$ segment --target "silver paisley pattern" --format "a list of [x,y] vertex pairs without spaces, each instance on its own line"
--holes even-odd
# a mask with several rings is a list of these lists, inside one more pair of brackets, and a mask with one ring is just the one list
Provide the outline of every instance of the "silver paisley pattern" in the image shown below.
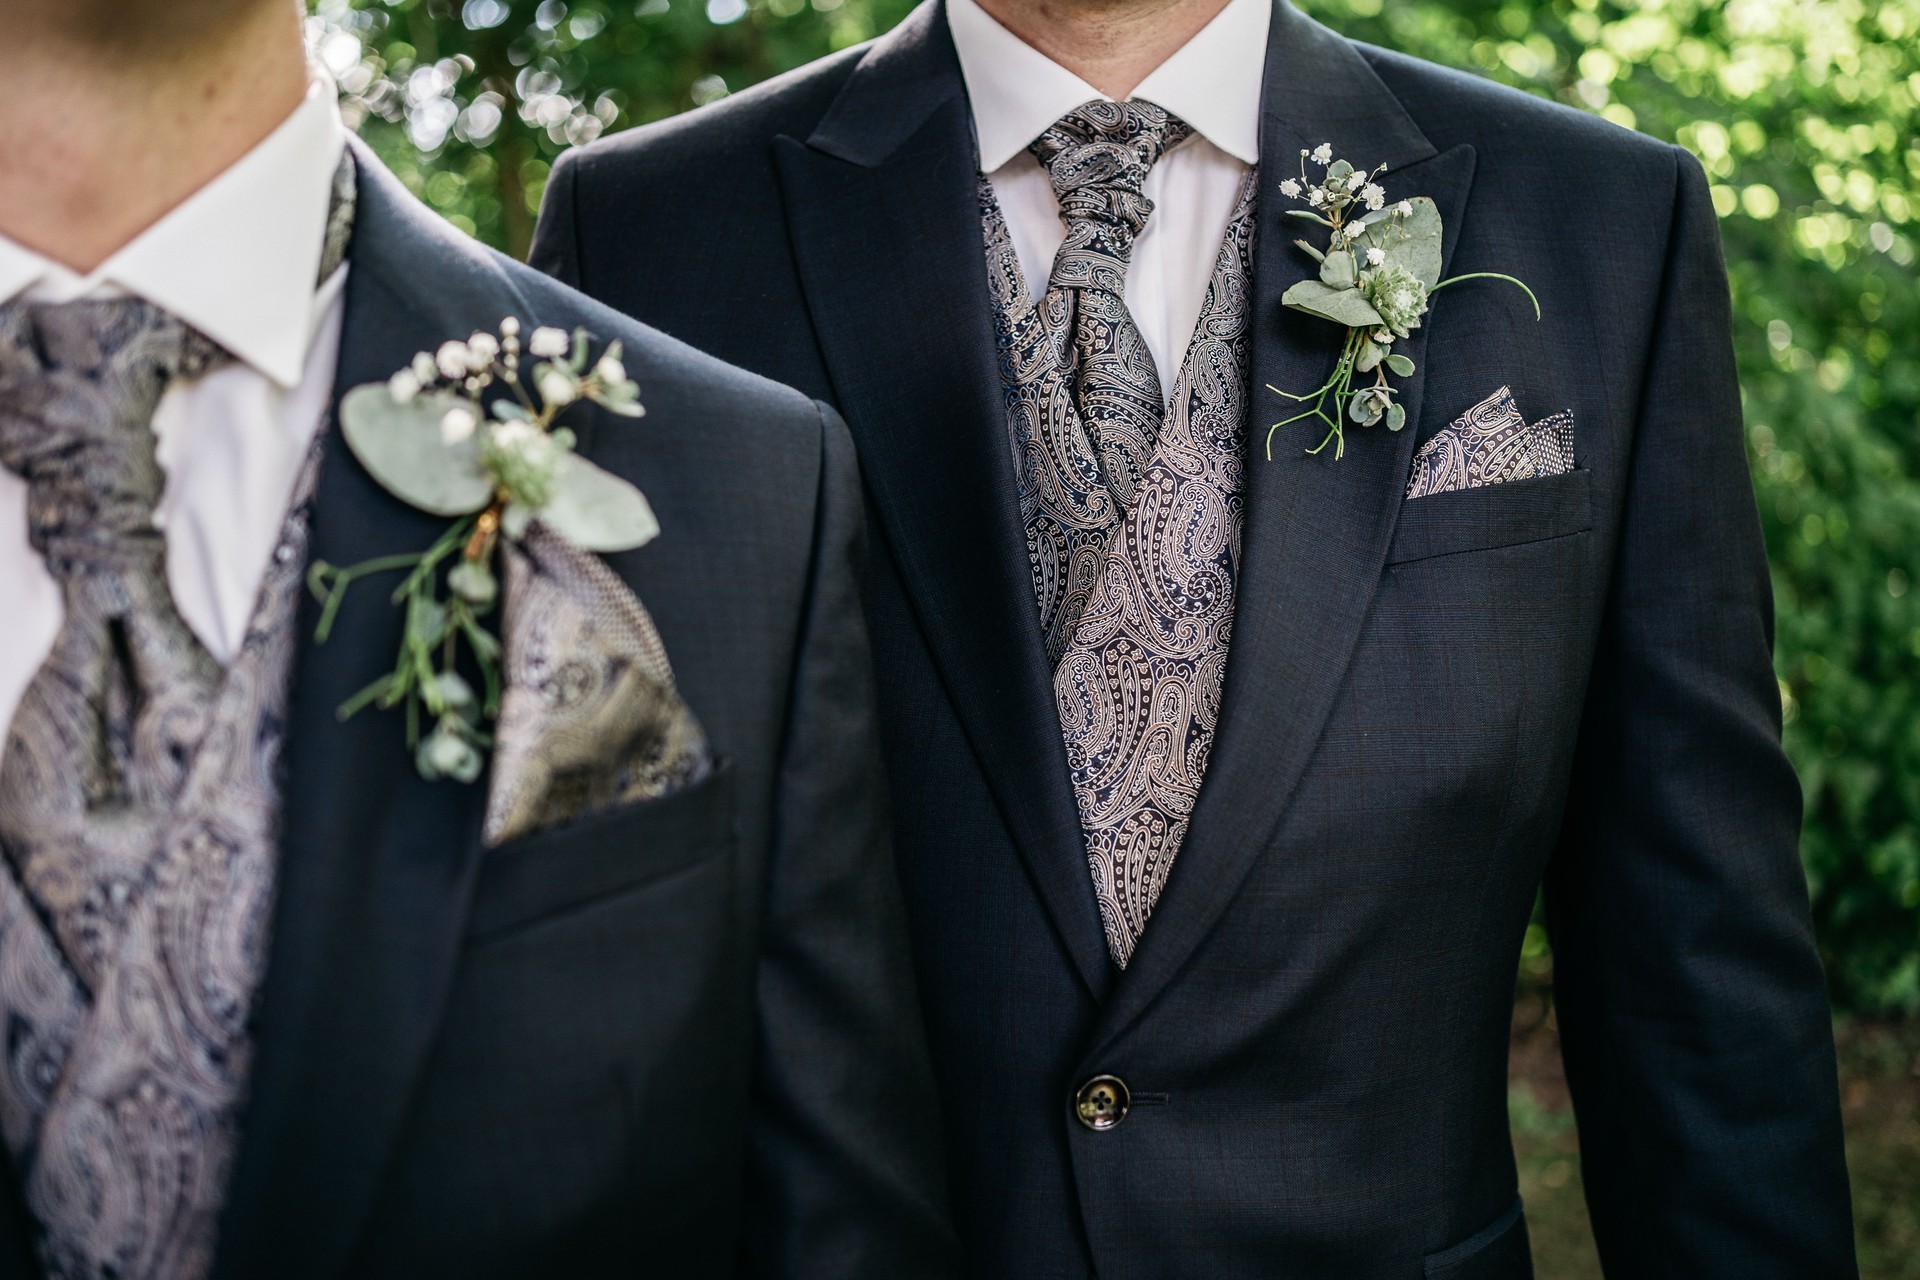
[[1416,453],[1406,496],[1409,500],[1438,493],[1561,474],[1574,469],[1574,424],[1571,412],[1561,411],[1528,425],[1523,419],[1508,387],[1502,386],[1427,442]]
[[[239,653],[223,671],[181,620],[165,583],[165,545],[151,518],[163,486],[149,421],[170,380],[197,376],[231,358],[202,335],[137,298],[47,306],[19,303],[0,309],[0,462],[28,479],[29,535],[63,592],[64,624],[12,721],[0,775],[0,1004],[8,1029],[0,1072],[0,1129],[39,1231],[39,1251],[54,1280],[198,1280],[209,1270],[252,1060],[246,1025],[264,963],[277,856],[280,757],[319,443],[304,464]],[[354,168],[343,157],[326,234],[322,279],[341,264],[354,211]]]
[[489,845],[621,804],[664,796],[703,778],[713,765],[704,732],[677,690],[664,645],[646,608],[608,565],[535,523],[521,543],[504,543],[507,601],[503,640],[504,680],[484,835]]
[[[1119,285],[1125,262],[1089,267],[1078,260],[1107,232],[1076,234],[1068,201],[1069,235],[1045,298],[1031,304],[1003,219],[983,178],[981,200],[1006,402],[1033,576],[1094,889],[1112,959],[1127,966],[1181,847],[1210,756],[1231,633],[1244,507],[1242,465],[1257,173],[1250,172],[1242,188],[1169,406],[1161,412],[1157,377],[1122,302],[1117,324],[1104,297],[1093,328],[1063,335],[1075,315],[1072,281],[1091,276]],[[1101,448],[1115,403],[1128,407],[1125,448]],[[1085,405],[1107,415],[1094,428]]]

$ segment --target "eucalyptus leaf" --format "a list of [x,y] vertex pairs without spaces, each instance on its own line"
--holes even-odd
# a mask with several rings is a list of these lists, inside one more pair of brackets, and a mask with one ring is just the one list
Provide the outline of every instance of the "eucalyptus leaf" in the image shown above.
[[1325,255],[1322,261],[1319,275],[1322,282],[1336,289],[1344,289],[1353,287],[1357,278],[1353,253],[1345,250],[1336,250]]
[[1386,357],[1386,363],[1392,372],[1403,377],[1411,375],[1414,371],[1415,366],[1412,360],[1402,354],[1394,353]]
[[1364,373],[1374,370],[1386,355],[1388,349],[1375,342],[1369,341],[1362,344],[1355,366],[1356,372]]
[[659,533],[659,525],[644,495],[635,486],[576,454],[568,454],[559,465],[553,496],[537,515],[551,531],[587,551],[606,552],[632,549],[650,541]]
[[1321,261],[1325,258],[1322,251],[1304,239],[1297,239],[1293,242],[1317,261]]
[[516,400],[503,396],[494,398],[489,407],[494,418],[502,422],[513,421],[532,421],[532,415]]
[[1386,414],[1386,425],[1389,431],[1398,432],[1405,426],[1406,414],[1404,406],[1396,402],[1389,407]]
[[1353,166],[1347,160],[1335,160],[1327,170],[1326,177],[1329,182],[1342,182],[1353,174]]
[[1437,207],[1430,198],[1422,196],[1411,199],[1412,213],[1407,217],[1394,219],[1369,231],[1369,242],[1383,249],[1388,261],[1400,265],[1418,278],[1430,290],[1439,282],[1441,270],[1442,225]]
[[446,393],[423,393],[404,403],[397,403],[384,382],[356,387],[342,399],[340,415],[343,434],[353,454],[383,487],[410,505],[436,515],[453,516],[469,514],[486,506],[493,496],[493,484],[477,459],[477,431],[450,445],[443,440],[441,421],[451,409],[468,406],[466,401]]
[[1316,279],[1298,281],[1282,295],[1283,305],[1350,327],[1381,326],[1385,321],[1357,289],[1335,289]]

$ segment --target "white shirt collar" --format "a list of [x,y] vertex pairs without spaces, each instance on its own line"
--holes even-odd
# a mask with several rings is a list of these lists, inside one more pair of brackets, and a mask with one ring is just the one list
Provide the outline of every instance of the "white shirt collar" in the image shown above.
[[334,179],[346,137],[333,82],[317,74],[301,104],[264,140],[84,277],[0,234],[0,302],[30,290],[55,302],[105,293],[140,296],[188,322],[285,389],[299,384],[310,344],[325,308],[316,283]]
[[[1261,93],[1273,0],[1231,0],[1214,19],[1145,79],[1132,96],[1155,103],[1185,121],[1215,146],[1249,165],[1257,163]],[[971,103],[984,172],[992,173],[1024,150],[1044,130],[1077,106],[1106,96],[1007,30],[972,0],[947,0],[947,17]]]

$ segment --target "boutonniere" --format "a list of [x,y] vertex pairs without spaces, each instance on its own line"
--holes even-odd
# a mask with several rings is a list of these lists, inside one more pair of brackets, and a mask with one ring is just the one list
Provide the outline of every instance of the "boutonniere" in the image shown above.
[[[1387,375],[1409,376],[1415,369],[1412,360],[1391,348],[1420,325],[1435,291],[1461,281],[1484,278],[1508,281],[1526,292],[1540,317],[1539,301],[1522,281],[1498,272],[1473,272],[1441,280],[1442,226],[1436,203],[1423,195],[1388,204],[1376,179],[1386,166],[1367,171],[1333,158],[1330,143],[1301,151],[1301,175],[1279,183],[1282,194],[1308,206],[1286,212],[1329,229],[1324,251],[1303,239],[1294,242],[1319,263],[1318,277],[1298,281],[1281,297],[1284,306],[1346,326],[1346,338],[1334,373],[1322,387],[1301,395],[1269,386],[1270,391],[1310,407],[1271,426],[1267,446],[1270,460],[1274,432],[1309,417],[1325,424],[1328,433],[1308,454],[1317,454],[1334,443],[1337,459],[1343,456],[1345,421],[1367,427],[1383,421],[1392,432],[1404,428],[1407,416]],[[1324,171],[1318,184],[1307,177],[1309,160]],[[1372,373],[1374,378],[1355,388],[1356,376]]]
[[[526,338],[524,371],[518,319],[508,317],[494,334],[480,332],[420,355],[385,382],[356,387],[341,399],[341,430],[355,457],[385,489],[411,506],[452,520],[445,532],[423,551],[385,556],[344,568],[316,560],[307,583],[322,606],[315,639],[325,643],[347,589],[364,575],[405,570],[390,599],[403,613],[403,637],[394,667],[340,706],[342,720],[369,706],[404,707],[407,739],[422,777],[474,781],[483,767],[500,698],[500,641],[487,622],[501,595],[493,560],[500,538],[520,539],[536,520],[550,533],[587,551],[608,552],[642,546],[659,532],[654,515],[640,490],[575,453],[575,434],[555,420],[569,406],[585,399],[624,417],[642,416],[637,386],[627,375],[617,341],[592,360],[587,332],[538,327]],[[480,691],[460,671],[478,675]]]

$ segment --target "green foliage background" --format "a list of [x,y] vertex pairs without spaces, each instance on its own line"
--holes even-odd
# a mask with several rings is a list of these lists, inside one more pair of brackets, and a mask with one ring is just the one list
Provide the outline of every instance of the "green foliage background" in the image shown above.
[[[1350,35],[1481,74],[1690,147],[1711,174],[1732,276],[1749,445],[1779,604],[1777,661],[1791,751],[1809,802],[1802,849],[1836,1001],[1857,1013],[1920,1013],[1920,479],[1920,0],[1541,0],[1301,0],[1307,11]],[[313,0],[310,42],[340,80],[351,119],[404,179],[456,225],[514,253],[524,253],[551,160],[569,145],[694,107],[887,29],[910,9],[907,0]],[[1544,964],[1545,938],[1529,937],[1529,963]]]

